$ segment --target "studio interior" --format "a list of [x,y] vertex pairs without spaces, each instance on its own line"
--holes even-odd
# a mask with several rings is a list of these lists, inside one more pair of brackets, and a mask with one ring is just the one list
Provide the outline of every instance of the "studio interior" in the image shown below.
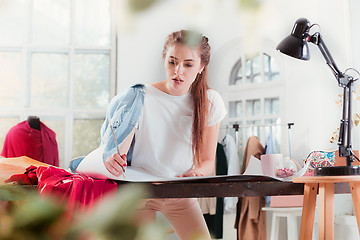
[[[360,86],[358,82],[360,75],[360,14],[360,2],[356,0],[305,0],[301,1],[267,0],[0,0],[0,7],[0,179],[0,239],[182,239],[166,214],[156,212],[156,220],[150,224],[136,224],[132,220],[142,199],[197,199],[212,239],[234,240],[337,239],[348,240],[360,239],[360,166]],[[170,33],[182,30],[189,30],[207,37],[211,55],[206,71],[208,89],[216,91],[224,104],[224,114],[217,126],[216,153],[212,174],[200,174],[179,180],[177,174],[170,179],[140,177],[134,180],[130,177],[131,161],[121,165],[124,178],[115,177],[108,172],[103,177],[96,178],[107,165],[87,165],[81,162],[103,146],[109,147],[103,137],[110,139],[113,153],[123,158],[121,146],[128,142],[121,135],[131,134],[121,127],[121,121],[135,128],[133,143],[142,136],[136,132],[145,114],[137,110],[138,104],[109,107],[126,97],[118,97],[128,89],[139,89],[165,79],[168,73],[164,43]],[[172,122],[175,128],[194,141],[195,128],[184,129],[189,120],[181,117]],[[171,156],[177,146],[159,135],[159,145],[169,143],[166,156]],[[130,120],[138,111],[141,119],[137,123]],[[202,138],[206,145],[212,135],[208,134]],[[194,235],[183,239],[209,239]],[[191,34],[187,42],[198,41]],[[133,156],[132,152],[125,151],[128,160]],[[196,78],[204,75],[201,68]],[[202,165],[194,162],[192,169]],[[178,85],[185,81],[175,78]],[[120,109],[125,115],[115,115]],[[192,145],[195,159],[197,149]],[[149,148],[142,140],[142,148]],[[120,194],[104,194],[108,191]],[[212,114],[211,108],[205,114]]]

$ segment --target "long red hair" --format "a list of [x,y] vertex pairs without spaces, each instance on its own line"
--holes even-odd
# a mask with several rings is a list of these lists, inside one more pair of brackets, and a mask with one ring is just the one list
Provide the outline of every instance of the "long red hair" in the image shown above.
[[205,129],[207,125],[208,109],[209,103],[207,95],[207,91],[209,88],[207,82],[207,78],[208,74],[207,67],[209,63],[210,57],[210,46],[208,42],[208,38],[196,32],[187,30],[182,30],[180,31],[174,32],[168,35],[167,39],[164,45],[163,54],[163,58],[165,58],[168,48],[176,44],[183,44],[188,46],[192,48],[197,48],[201,59],[201,63],[204,67],[201,73],[197,74],[196,78],[191,86],[190,91],[193,97],[194,109],[193,115],[192,134],[192,149],[194,157],[194,164],[201,164],[202,159],[200,157],[204,147]]

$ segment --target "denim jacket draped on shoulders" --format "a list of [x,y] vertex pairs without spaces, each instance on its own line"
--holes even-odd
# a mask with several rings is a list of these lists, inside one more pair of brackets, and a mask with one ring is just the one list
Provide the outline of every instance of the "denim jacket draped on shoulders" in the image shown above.
[[[125,91],[115,96],[111,101],[108,107],[105,120],[101,128],[101,141],[100,146],[104,146],[103,161],[105,161],[107,157],[112,155],[117,152],[111,129],[109,126],[109,119],[110,119],[115,135],[118,144],[121,145],[126,138],[136,126],[144,106],[144,100],[146,89],[145,85],[140,84],[136,84]],[[132,145],[129,150],[129,152],[132,152]],[[128,155],[128,160],[131,161],[129,154]]]

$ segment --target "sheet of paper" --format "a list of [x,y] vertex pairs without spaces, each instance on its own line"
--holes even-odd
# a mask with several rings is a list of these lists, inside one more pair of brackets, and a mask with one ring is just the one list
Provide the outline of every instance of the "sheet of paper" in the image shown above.
[[[146,182],[169,181],[180,181],[186,178],[180,178],[176,177],[172,178],[164,178],[157,176],[153,175],[145,170],[139,168],[135,168],[130,166],[126,168],[125,174],[118,177],[111,174],[106,168],[102,160],[103,148],[99,147],[87,155],[82,161],[77,168],[77,172],[83,175],[90,176],[95,178],[104,179],[109,178],[107,179],[121,180],[135,182]],[[187,177],[186,180],[196,179],[203,178],[207,177]]]
[[261,166],[261,161],[253,156],[251,154],[248,165],[243,175],[263,175],[262,169]]
[[242,179],[246,181],[252,180],[252,176],[263,176],[260,161],[254,157],[252,155],[247,169],[243,175],[234,175],[230,176],[224,175],[213,176],[191,177],[187,177],[181,178],[177,177],[169,178],[164,178],[157,176],[145,171],[144,169],[131,167],[132,166],[127,167],[124,175],[117,177],[111,174],[106,168],[102,160],[103,148],[97,148],[85,157],[79,165],[77,169],[77,172],[84,175],[100,179],[110,179],[133,182],[154,182],[181,181],[190,181],[194,180],[199,181],[213,181],[217,179],[226,178],[230,178],[227,180],[235,179],[238,181]]

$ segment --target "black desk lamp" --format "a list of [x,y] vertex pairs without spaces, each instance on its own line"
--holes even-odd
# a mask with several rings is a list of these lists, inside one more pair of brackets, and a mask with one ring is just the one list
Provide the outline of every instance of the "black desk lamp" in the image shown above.
[[[352,113],[351,109],[352,95],[352,88],[353,82],[357,80],[351,76],[346,74],[346,70],[344,73],[339,70],[334,61],[319,32],[309,35],[310,28],[317,24],[310,25],[310,22],[305,18],[299,18],[296,22],[290,35],[283,39],[278,45],[276,49],[285,54],[303,60],[309,60],[310,58],[308,42],[310,42],[317,45],[325,59],[327,64],[332,71],[337,81],[339,86],[343,88],[343,100],[342,117],[340,126],[338,143],[339,147],[339,157],[346,157],[346,166],[319,167],[315,169],[315,175],[322,176],[347,175],[360,175],[360,167],[351,165],[355,158],[360,161],[357,156],[353,152],[351,142],[351,117]],[[359,72],[351,68],[353,70],[359,74]]]

